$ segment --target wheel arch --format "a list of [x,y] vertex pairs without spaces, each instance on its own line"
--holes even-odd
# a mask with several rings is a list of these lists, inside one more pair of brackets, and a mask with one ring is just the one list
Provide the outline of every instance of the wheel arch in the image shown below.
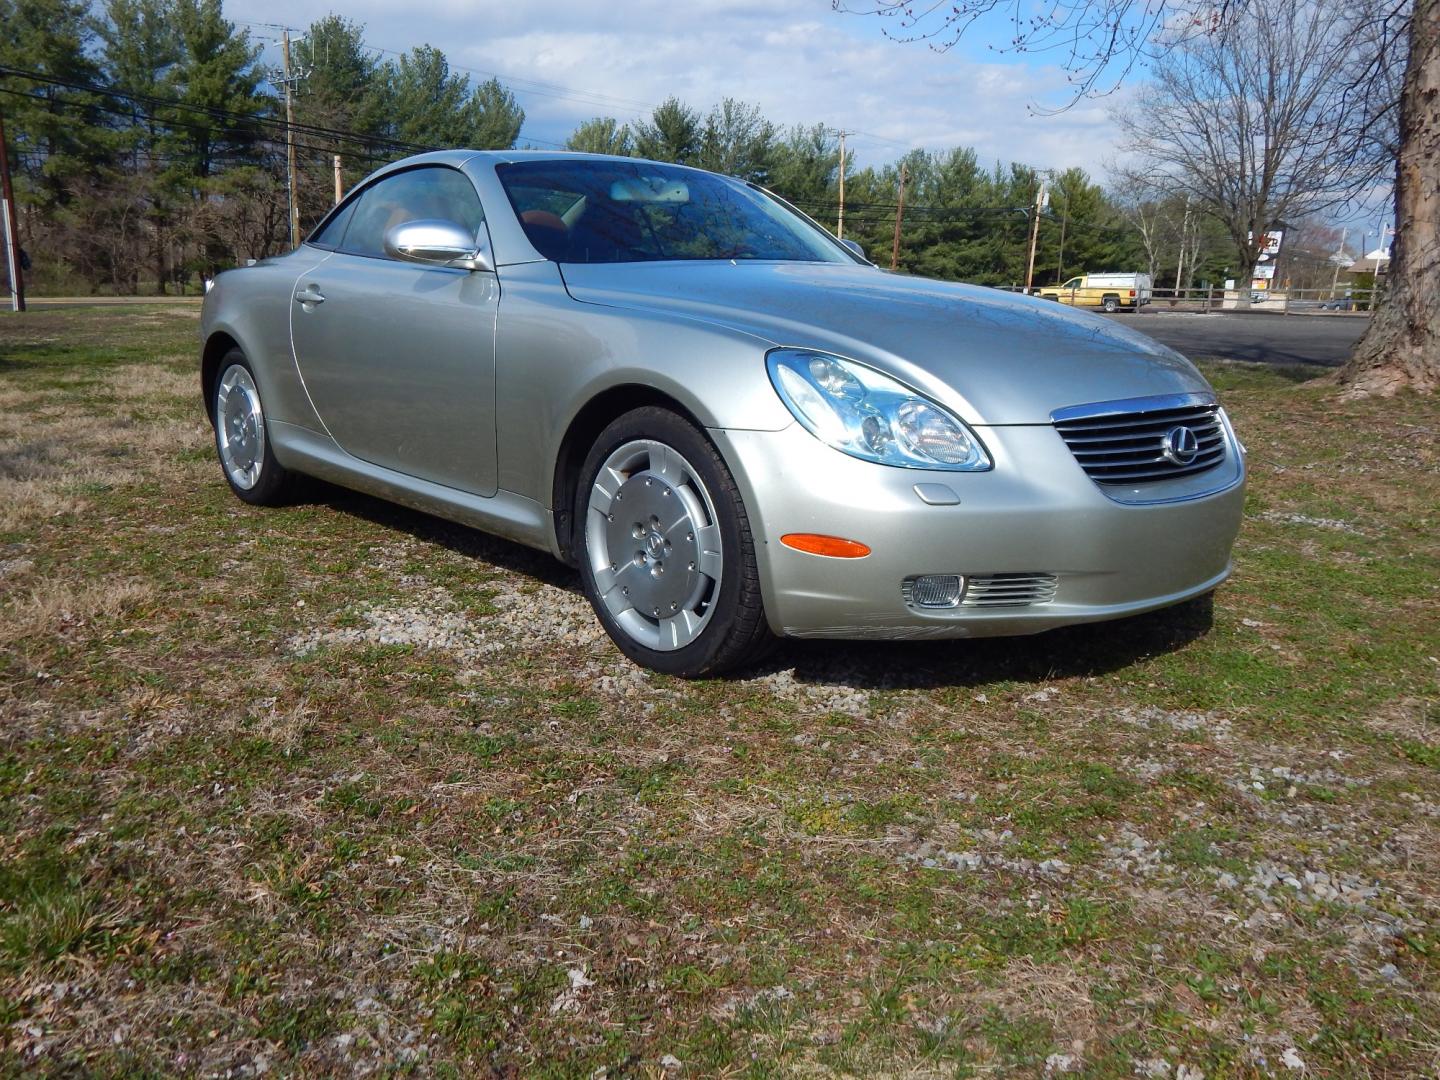
[[240,348],[239,342],[226,330],[216,330],[209,334],[204,343],[201,364],[201,390],[207,415],[213,424],[214,418],[214,388],[221,360],[233,349]]
[[552,518],[554,523],[555,549],[561,559],[570,565],[575,565],[573,506],[575,490],[584,461],[599,434],[615,419],[637,408],[652,406],[664,408],[683,418],[704,433],[705,426],[690,408],[673,396],[653,386],[635,383],[624,383],[603,389],[587,401],[576,413],[567,427],[556,452],[551,491]]

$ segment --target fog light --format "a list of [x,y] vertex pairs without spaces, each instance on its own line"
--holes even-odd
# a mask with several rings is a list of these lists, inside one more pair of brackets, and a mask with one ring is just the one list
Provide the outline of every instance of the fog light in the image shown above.
[[923,575],[907,579],[904,584],[903,591],[908,602],[922,608],[952,608],[959,605],[964,588],[964,577],[960,575]]

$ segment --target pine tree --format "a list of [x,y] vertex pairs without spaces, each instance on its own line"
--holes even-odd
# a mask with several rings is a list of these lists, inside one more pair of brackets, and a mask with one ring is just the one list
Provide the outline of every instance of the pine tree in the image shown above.
[[635,134],[636,156],[650,159],[685,164],[692,163],[700,152],[703,132],[700,116],[695,110],[683,104],[676,97],[670,97],[654,110],[650,120],[637,122]]
[[633,139],[628,125],[618,124],[614,118],[598,117],[583,122],[571,133],[566,142],[566,149],[579,152],[630,156],[633,152]]

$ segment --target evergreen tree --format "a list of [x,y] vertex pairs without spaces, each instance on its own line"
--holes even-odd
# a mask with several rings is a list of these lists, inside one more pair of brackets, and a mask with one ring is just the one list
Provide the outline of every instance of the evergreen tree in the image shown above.
[[166,280],[170,221],[174,212],[173,192],[166,182],[166,166],[161,150],[165,130],[155,113],[156,101],[167,94],[166,74],[180,59],[181,45],[175,22],[173,0],[108,0],[95,26],[101,43],[100,65],[109,87],[118,92],[116,104],[129,113],[114,118],[115,162],[102,178],[109,212],[108,232],[118,234],[109,259],[110,281],[119,290],[138,293],[141,268],[148,265],[154,275],[156,291],[162,291]]
[[635,154],[640,157],[683,164],[692,164],[701,149],[703,130],[699,114],[693,109],[683,104],[676,97],[670,97],[654,110],[650,120],[637,122],[635,134]]
[[[376,56],[363,42],[363,25],[332,14],[312,23],[303,35],[292,41],[292,67],[298,75],[292,105],[298,131],[296,135],[299,206],[302,232],[308,232],[334,204],[333,156],[340,155],[342,172],[341,189],[350,187],[384,161],[403,155],[385,144],[385,85]],[[235,188],[230,197],[262,202],[275,188],[253,177]],[[253,224],[267,220],[267,212],[252,208],[240,224],[226,223],[253,248]],[[354,132],[353,136],[326,132]]]
[[629,156],[633,153],[633,142],[629,126],[618,124],[614,118],[598,117],[583,122],[571,133],[566,142],[566,149],[580,152]]
[[427,45],[418,47],[380,69],[385,83],[384,104],[391,121],[391,137],[404,144],[436,148],[469,147],[480,149],[504,149],[515,145],[525,115],[512,94],[493,78],[472,90],[466,75],[452,72],[443,51]]
[[170,128],[166,139],[167,167],[164,177],[175,205],[176,232],[185,232],[190,254],[171,267],[171,274],[183,277],[195,272],[208,277],[235,258],[233,250],[223,239],[206,230],[208,196],[236,182],[235,170],[255,170],[264,162],[268,149],[273,163],[276,158],[274,132],[267,132],[257,120],[274,109],[275,100],[261,91],[263,73],[258,63],[260,49],[224,18],[220,0],[175,0],[175,26],[180,42],[179,59],[167,74],[168,94],[177,104],[160,112]]
[[727,97],[710,111],[705,121],[694,163],[700,167],[723,174],[763,183],[767,180],[777,132],[774,124],[765,119],[759,108]]
[[[311,24],[302,37],[292,43],[292,57],[295,70],[304,74],[294,99],[296,124],[359,133],[379,138],[383,132],[384,97],[378,85],[379,64],[362,39],[364,26],[338,15],[329,15]],[[336,141],[335,152],[343,152],[347,145]]]
[[781,139],[774,144],[771,156],[767,185],[783,197],[795,203],[808,212],[817,212],[831,198],[838,171],[838,144],[824,126],[819,124],[811,126],[796,125]]
[[476,149],[507,149],[513,147],[520,133],[525,114],[512,93],[494,77],[474,89],[464,112],[467,132],[463,145]]
[[99,96],[81,87],[97,84],[101,73],[92,55],[95,34],[86,4],[77,0],[0,0],[0,64],[42,74],[67,85],[20,78],[7,79],[7,88],[27,96],[10,96],[6,103],[8,132],[14,152],[18,184],[17,199],[49,218],[74,197],[74,181],[93,174],[108,161],[112,147],[106,131],[108,119]]
[[253,162],[259,159],[263,137],[261,126],[253,121],[273,108],[274,101],[259,90],[264,76],[258,62],[260,49],[250,43],[247,32],[238,30],[224,18],[220,0],[175,0],[174,19],[180,45],[178,60],[165,80],[177,106],[168,110],[173,173],[181,180],[200,181],[212,175],[221,164],[231,161]]

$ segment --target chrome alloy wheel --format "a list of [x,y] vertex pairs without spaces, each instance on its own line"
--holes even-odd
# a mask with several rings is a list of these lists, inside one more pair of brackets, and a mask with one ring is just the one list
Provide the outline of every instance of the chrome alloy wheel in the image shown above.
[[248,491],[259,481],[265,454],[265,425],[259,394],[250,372],[241,364],[232,364],[225,372],[217,387],[215,417],[219,454],[227,476],[237,488]]
[[589,494],[585,545],[597,592],[610,616],[636,642],[657,651],[675,651],[694,641],[710,621],[724,565],[721,534],[712,497],[693,465],[671,447],[653,440],[633,440],[614,450],[601,465]]

